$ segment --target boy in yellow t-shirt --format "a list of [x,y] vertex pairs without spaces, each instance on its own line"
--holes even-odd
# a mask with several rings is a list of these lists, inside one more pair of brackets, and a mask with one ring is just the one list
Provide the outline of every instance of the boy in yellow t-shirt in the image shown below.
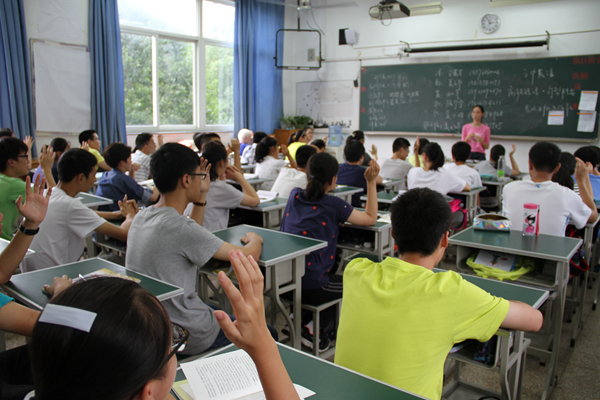
[[526,304],[495,297],[465,280],[453,271],[435,273],[431,270],[441,261],[448,243],[451,214],[450,207],[441,194],[426,188],[419,188],[408,191],[391,205],[392,231],[400,254],[399,259],[389,257],[379,264],[365,259],[356,259],[349,264],[344,273],[344,293],[335,359],[338,364],[428,398],[441,399],[444,361],[454,344],[469,339],[476,339],[483,342],[489,340],[499,327],[528,331],[537,331],[542,327],[543,318],[540,312]]
[[79,137],[79,141],[82,148],[87,147],[87,150],[95,156],[98,162],[97,167],[99,167],[106,171],[110,171],[112,168],[106,163],[104,158],[100,152],[101,146],[101,142],[95,130],[86,130],[80,133]]

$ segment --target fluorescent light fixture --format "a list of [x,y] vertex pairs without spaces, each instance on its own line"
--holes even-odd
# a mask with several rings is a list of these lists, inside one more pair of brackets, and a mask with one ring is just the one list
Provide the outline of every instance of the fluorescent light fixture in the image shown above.
[[541,3],[549,2],[554,1],[559,1],[557,0],[490,0],[490,6],[491,8],[496,7],[511,6],[528,4]]
[[419,4],[407,6],[410,10],[410,16],[419,16],[426,15],[439,14],[443,11],[442,2],[433,2],[431,3]]

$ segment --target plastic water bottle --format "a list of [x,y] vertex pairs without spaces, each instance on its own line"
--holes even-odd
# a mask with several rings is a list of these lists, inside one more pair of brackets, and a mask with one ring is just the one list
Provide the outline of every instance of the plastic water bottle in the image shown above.
[[497,170],[498,178],[502,178],[503,177],[505,172],[504,169],[505,163],[505,159],[503,155],[500,155],[497,161]]

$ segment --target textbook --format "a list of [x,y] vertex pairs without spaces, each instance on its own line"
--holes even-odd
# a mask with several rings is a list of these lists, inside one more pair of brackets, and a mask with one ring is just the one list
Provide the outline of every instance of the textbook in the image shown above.
[[278,192],[267,191],[263,190],[258,190],[257,193],[260,199],[260,203],[268,202],[271,201],[275,200],[278,196]]
[[517,262],[517,256],[513,255],[485,250],[480,250],[475,260],[475,263],[483,265],[489,267],[497,268],[507,272],[514,270]]
[[[256,367],[250,356],[244,350],[239,350],[180,364],[187,379],[188,384],[181,381],[175,383],[174,388],[181,399],[198,400],[202,399],[221,400],[258,400],[265,399],[265,397]],[[316,393],[295,383],[294,385],[301,400],[316,394]]]
[[[107,268],[102,268],[102,269],[89,273],[83,276],[84,280],[100,277],[116,277],[133,281],[140,284],[141,280],[140,279],[133,277],[117,273]],[[74,284],[82,279],[78,277],[72,280]]]

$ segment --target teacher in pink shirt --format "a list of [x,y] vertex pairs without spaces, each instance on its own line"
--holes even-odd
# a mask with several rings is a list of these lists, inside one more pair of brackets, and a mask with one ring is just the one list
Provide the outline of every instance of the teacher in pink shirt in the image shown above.
[[480,105],[475,105],[472,110],[472,116],[473,122],[469,124],[464,125],[462,129],[462,140],[470,144],[471,150],[470,159],[477,160],[485,160],[485,151],[489,148],[490,140],[490,127],[482,123],[482,119],[484,115],[484,108]]

